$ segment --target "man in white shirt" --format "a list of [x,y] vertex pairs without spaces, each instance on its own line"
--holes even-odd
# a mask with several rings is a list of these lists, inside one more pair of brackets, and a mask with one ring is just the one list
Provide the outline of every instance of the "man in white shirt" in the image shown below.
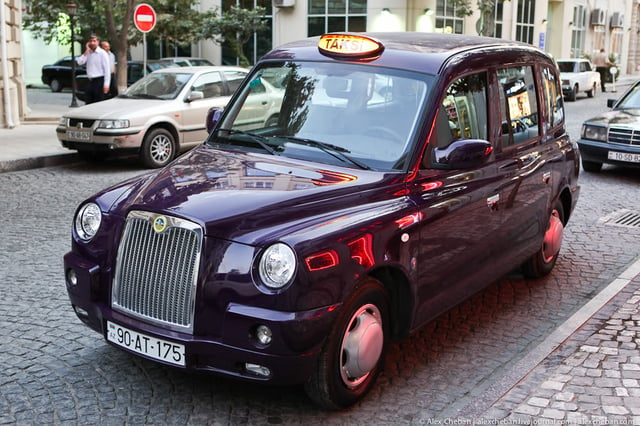
[[116,59],[115,54],[111,51],[109,41],[103,40],[100,44],[101,48],[106,51],[110,61],[111,75],[111,79],[110,96],[117,96],[117,91],[115,78],[116,68]]
[[85,91],[85,100],[86,104],[97,102],[103,100],[105,94],[109,92],[111,81],[111,70],[109,58],[107,54],[99,45],[99,38],[93,33],[86,45],[87,48],[83,54],[77,61],[79,65],[86,65],[87,74],[89,81]]

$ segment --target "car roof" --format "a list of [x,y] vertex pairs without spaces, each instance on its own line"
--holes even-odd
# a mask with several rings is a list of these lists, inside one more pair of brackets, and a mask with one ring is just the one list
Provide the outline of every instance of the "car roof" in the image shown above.
[[[412,32],[366,32],[362,33],[344,33],[373,38],[383,44],[384,50],[378,57],[365,62],[380,65],[413,70],[423,72],[437,73],[445,62],[452,57],[468,54],[473,52],[488,53],[492,51],[503,57],[505,63],[509,62],[511,53],[515,57],[523,52],[544,57],[552,62],[551,57],[547,54],[527,43],[488,37],[472,36],[468,35]],[[328,60],[326,56],[318,51],[319,35],[298,41],[285,44],[273,50],[263,57],[264,60],[281,60],[286,59],[309,60]]]
[[248,72],[248,69],[240,67],[234,66],[189,66],[185,67],[172,67],[159,69],[153,72],[156,73],[198,73],[214,71],[237,71]]

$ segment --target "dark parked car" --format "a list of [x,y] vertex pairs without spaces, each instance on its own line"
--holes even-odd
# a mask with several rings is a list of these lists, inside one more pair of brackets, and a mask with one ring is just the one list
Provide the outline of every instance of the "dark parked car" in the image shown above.
[[194,57],[165,57],[160,60],[166,61],[170,61],[174,63],[179,66],[185,67],[190,66],[213,66],[213,63],[207,59]]
[[[127,61],[127,87],[140,79],[144,76],[145,65],[143,61]],[[179,66],[171,61],[159,60],[148,60],[146,64],[146,74],[148,74],[159,69]],[[79,100],[85,101],[85,92],[88,81],[88,76],[85,74],[76,77],[76,94]],[[109,99],[117,95],[117,91],[113,90],[104,98]]]
[[585,171],[596,172],[600,171],[604,163],[626,166],[640,167],[640,80],[627,90],[618,100],[608,99],[608,105],[612,110],[604,113],[585,121],[582,126],[581,137],[578,143],[582,157],[582,164]]
[[[325,408],[336,409],[354,404],[370,390],[382,369],[388,340],[407,335],[518,266],[527,278],[550,274],[560,253],[563,231],[578,199],[579,152],[567,134],[559,73],[552,58],[528,44],[455,34],[408,33],[330,34],[285,45],[265,55],[250,71],[225,108],[213,112],[209,139],[157,172],[133,178],[92,196],[79,206],[73,224],[71,251],[63,257],[67,290],[76,315],[113,345],[141,357],[181,369],[215,373],[258,383],[304,385],[309,397]],[[265,119],[264,108],[270,102],[279,109],[276,119]]]
[[[71,56],[67,56],[50,65],[46,65],[42,67],[41,79],[42,83],[49,86],[53,92],[59,92],[64,88],[72,88],[72,60]],[[86,73],[86,68],[76,64],[76,76]]]

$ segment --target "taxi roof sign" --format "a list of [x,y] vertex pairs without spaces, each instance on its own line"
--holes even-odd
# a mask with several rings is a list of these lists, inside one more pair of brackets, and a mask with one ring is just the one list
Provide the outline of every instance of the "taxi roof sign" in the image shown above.
[[384,46],[378,41],[369,37],[354,34],[334,33],[322,35],[318,43],[318,48],[320,52],[328,56],[343,58],[357,58],[376,59],[384,49]]

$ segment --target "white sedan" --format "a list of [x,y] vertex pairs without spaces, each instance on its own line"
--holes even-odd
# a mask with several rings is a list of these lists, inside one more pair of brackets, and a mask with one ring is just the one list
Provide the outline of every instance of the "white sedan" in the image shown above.
[[75,150],[88,159],[102,159],[114,151],[135,151],[145,165],[152,168],[162,167],[171,161],[179,152],[187,150],[204,141],[207,136],[205,118],[209,109],[213,107],[224,108],[234,92],[249,71],[243,68],[227,66],[199,66],[161,69],[150,74],[135,83],[122,94],[115,98],[71,109],[61,118],[56,130],[58,139],[64,147]]

